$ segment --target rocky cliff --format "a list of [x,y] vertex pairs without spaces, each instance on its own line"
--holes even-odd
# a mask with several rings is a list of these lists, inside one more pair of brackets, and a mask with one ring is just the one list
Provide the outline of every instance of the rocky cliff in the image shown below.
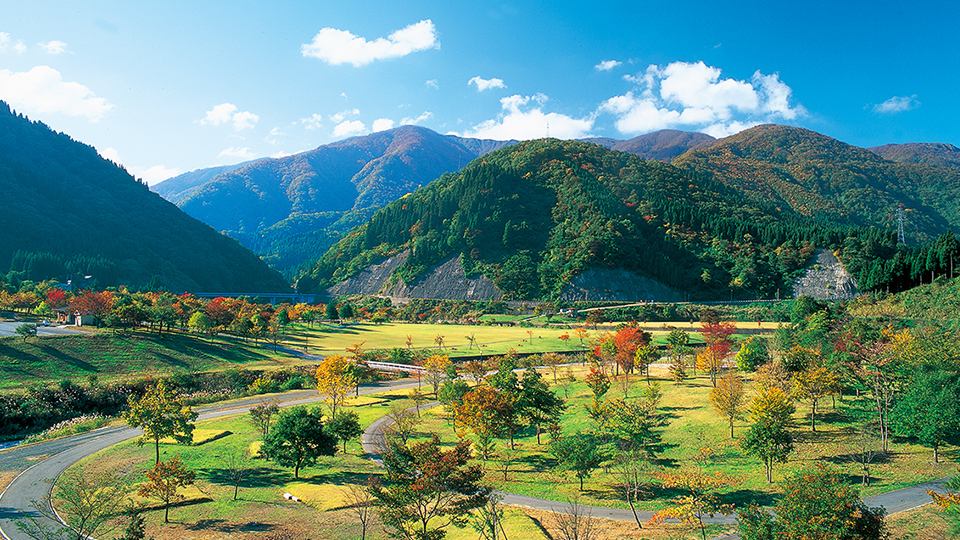
[[835,255],[829,250],[820,248],[816,251],[813,258],[801,277],[797,278],[793,284],[794,298],[805,295],[821,300],[845,300],[855,298],[860,294],[855,281],[845,269]]

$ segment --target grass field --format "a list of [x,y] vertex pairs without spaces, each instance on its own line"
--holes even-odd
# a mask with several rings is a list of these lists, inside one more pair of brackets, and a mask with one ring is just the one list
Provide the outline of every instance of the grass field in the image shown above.
[[[209,442],[193,446],[162,445],[162,460],[179,454],[187,465],[198,471],[198,488],[205,498],[201,501],[171,510],[172,525],[162,527],[162,512],[150,513],[148,534],[160,540],[179,538],[226,538],[244,531],[243,527],[252,522],[302,538],[358,539],[360,530],[349,508],[343,508],[343,488],[361,483],[366,476],[380,472],[373,463],[362,457],[359,442],[350,441],[347,453],[323,459],[319,465],[301,470],[301,479],[294,479],[292,471],[262,460],[253,460],[254,473],[241,485],[239,501],[232,501],[233,488],[226,479],[223,463],[226,455],[247,455],[260,439],[244,415],[198,423],[197,433]],[[710,382],[703,377],[678,385],[662,380],[663,406],[668,422],[662,431],[665,450],[659,459],[662,466],[683,466],[700,447],[709,446],[717,451],[706,472],[720,471],[732,479],[731,486],[722,492],[723,502],[741,505],[751,502],[770,504],[779,496],[779,482],[790,473],[816,462],[827,461],[853,478],[858,474],[854,464],[844,457],[853,452],[852,425],[839,410],[825,406],[815,434],[809,431],[808,411],[801,406],[795,418],[796,450],[788,463],[776,466],[773,485],[766,483],[761,462],[744,454],[730,437],[726,423],[714,414],[708,403]],[[628,508],[618,493],[613,475],[599,469],[587,480],[582,494],[574,475],[552,473],[553,460],[530,429],[518,435],[519,457],[509,469],[506,482],[496,459],[486,462],[487,483],[503,490],[558,501],[558,508],[577,496],[583,504]],[[872,465],[872,485],[861,492],[866,496],[952,474],[956,470],[957,448],[946,449],[940,454],[945,463],[933,466],[929,449],[896,441],[888,460]],[[591,398],[578,365],[570,369],[575,381],[562,381],[553,389],[570,403],[561,423],[565,432],[593,427],[583,407]],[[81,466],[130,467],[138,477],[152,465],[152,449],[126,442],[90,458]],[[391,405],[412,406],[405,390],[366,396],[352,407],[365,427],[388,412]],[[683,538],[685,533],[669,525],[640,531],[629,523],[604,522],[604,538]],[[524,532],[517,538],[552,530],[550,512],[511,511],[510,526]],[[907,538],[932,538],[919,533],[927,526],[944,527],[942,519],[933,512],[918,511],[894,521]],[[424,411],[419,438],[436,431],[448,447],[458,442],[441,407]],[[641,502],[641,509],[654,510],[665,508],[675,491],[653,487],[655,498]],[[311,511],[279,498],[286,490],[302,498]],[[629,390],[630,399],[639,394],[646,382],[638,376]],[[474,538],[476,533],[470,530],[451,532],[450,538]],[[607,396],[622,397],[622,387],[615,383]],[[747,425],[737,422],[734,435],[739,438]],[[729,527],[715,526],[710,530],[718,535]],[[664,366],[654,366],[655,377]],[[369,537],[382,537],[382,530]]]
[[187,334],[165,334],[162,338],[147,332],[123,334],[101,332],[94,335],[61,336],[32,339],[26,342],[15,338],[0,338],[0,391],[25,388],[33,384],[42,384],[68,379],[78,380],[94,374],[103,382],[135,378],[148,374],[200,371],[215,371],[234,368],[263,369],[277,368],[304,362],[285,354],[275,354],[270,347],[227,337],[199,337]]

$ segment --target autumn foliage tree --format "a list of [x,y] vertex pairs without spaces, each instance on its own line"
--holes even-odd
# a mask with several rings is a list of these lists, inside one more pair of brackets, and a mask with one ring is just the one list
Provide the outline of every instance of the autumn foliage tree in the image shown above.
[[481,485],[483,471],[479,465],[469,466],[470,452],[468,443],[462,442],[445,452],[437,436],[433,435],[432,439],[407,446],[394,441],[383,457],[385,472],[381,479],[371,485],[370,492],[377,499],[382,523],[394,529],[393,536],[407,540],[442,540],[446,535],[446,528],[452,525],[461,528],[466,525],[469,512],[484,505],[492,489]]
[[733,438],[734,434],[734,421],[741,418],[743,413],[745,396],[743,380],[740,376],[734,373],[728,373],[720,377],[717,384],[710,393],[710,400],[715,412],[729,422],[730,432],[730,437]]
[[732,480],[718,471],[708,475],[704,470],[713,453],[712,448],[704,448],[691,458],[689,463],[678,471],[668,471],[656,474],[664,487],[679,489],[684,493],[676,498],[673,506],[658,512],[650,519],[649,524],[661,523],[668,519],[678,519],[681,523],[696,527],[700,530],[702,538],[707,540],[703,518],[707,516],[711,517],[718,513],[726,515],[733,512],[732,505],[721,505],[716,491],[733,484]]
[[351,362],[346,358],[340,355],[332,355],[325,358],[317,368],[316,374],[318,393],[326,395],[329,401],[331,410],[331,418],[335,418],[339,410],[342,406],[350,391],[358,383],[351,367]]
[[177,492],[182,487],[192,485],[197,474],[185,466],[177,456],[168,461],[156,463],[153,469],[147,473],[147,482],[141,485],[137,494],[142,497],[153,498],[161,502],[164,508],[164,522],[169,523],[169,505],[185,498]]
[[729,355],[733,344],[731,337],[736,329],[735,324],[727,321],[721,322],[702,322],[700,332],[707,346],[697,355],[698,366],[709,374],[712,386],[716,386],[718,377],[724,362]]
[[837,374],[824,365],[810,366],[795,375],[793,395],[798,399],[808,401],[811,406],[811,430],[816,432],[816,417],[818,405],[823,398],[838,391],[840,387],[840,380]]
[[781,389],[774,387],[760,388],[759,394],[754,398],[750,408],[750,420],[753,422],[740,444],[746,452],[759,458],[764,464],[768,484],[772,482],[772,472],[774,464],[786,462],[787,458],[793,449],[793,438],[789,430],[795,408],[789,397]]

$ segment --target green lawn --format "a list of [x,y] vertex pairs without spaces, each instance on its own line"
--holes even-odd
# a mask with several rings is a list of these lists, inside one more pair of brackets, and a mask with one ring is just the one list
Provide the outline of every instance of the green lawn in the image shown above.
[[139,377],[151,373],[167,374],[194,371],[213,371],[238,368],[259,369],[276,368],[303,362],[284,354],[276,354],[266,345],[224,337],[200,337],[187,334],[164,334],[162,338],[153,333],[141,332],[118,334],[103,332],[91,335],[44,337],[27,341],[13,337],[0,339],[0,391],[22,389],[34,384],[43,384],[68,379],[81,379],[89,375],[95,375],[103,382]]

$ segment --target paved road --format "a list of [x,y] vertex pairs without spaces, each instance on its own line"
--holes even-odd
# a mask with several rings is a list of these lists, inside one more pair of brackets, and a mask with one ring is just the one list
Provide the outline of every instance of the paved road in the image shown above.
[[[66,468],[87,456],[116,444],[140,435],[142,431],[124,427],[110,427],[58,440],[12,448],[0,452],[0,470],[22,471],[0,495],[0,533],[8,540],[31,540],[17,529],[15,520],[37,515],[30,501],[40,500],[48,494],[54,481]],[[302,390],[275,396],[259,396],[197,408],[200,421],[245,412],[250,408],[266,401],[276,401],[283,407],[317,402],[323,399],[315,390]],[[418,382],[407,379],[361,386],[360,395],[397,389],[414,388]]]
[[[37,326],[37,333],[39,337],[60,335],[83,334],[85,333],[68,326]],[[16,336],[15,329],[22,324],[34,324],[18,321],[16,322],[0,322],[0,337]]]

